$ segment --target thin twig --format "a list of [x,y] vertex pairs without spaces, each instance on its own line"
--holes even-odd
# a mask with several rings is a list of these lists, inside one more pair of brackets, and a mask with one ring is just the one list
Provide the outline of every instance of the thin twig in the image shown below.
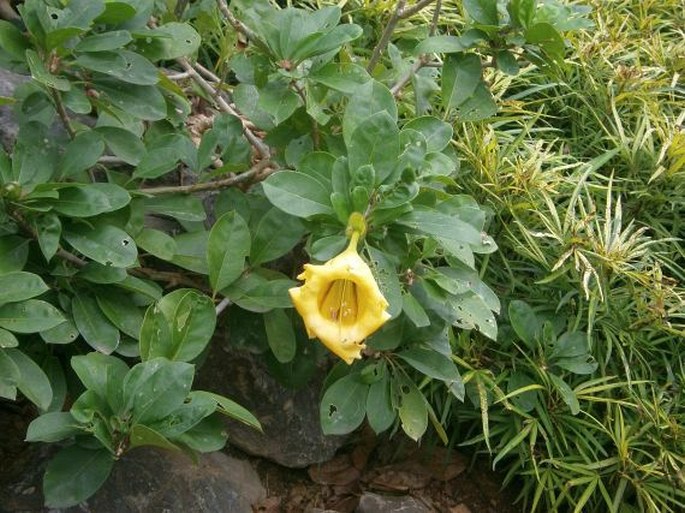
[[394,95],[392,96],[397,96],[401,90],[421,68],[425,66],[428,60],[428,59],[425,55],[421,55],[414,63],[409,70],[407,70],[390,89],[390,92]]
[[215,181],[178,186],[166,186],[138,189],[143,193],[151,195],[178,194],[188,194],[200,192],[219,190],[230,187],[256,179],[262,179],[276,171],[277,167],[265,173],[266,168],[275,164],[268,160],[262,160],[247,171],[238,175]]
[[433,36],[435,34],[440,15],[442,4],[442,0],[437,0],[433,15],[429,32],[429,36]]
[[231,300],[229,298],[225,297],[216,305],[215,310],[217,316],[223,312],[226,308],[232,304]]
[[407,18],[412,16],[417,13],[425,7],[430,4],[436,0],[421,0],[414,5],[401,10],[399,14],[400,19]]
[[385,50],[389,42],[395,27],[400,19],[400,14],[403,10],[407,0],[399,0],[396,8],[386,26],[378,43],[374,48],[370,59],[367,65],[367,72],[372,73],[382,54]]
[[[397,96],[401,90],[421,68],[429,64],[430,60],[426,54],[422,54],[405,74],[392,86],[390,90],[393,96]],[[442,0],[437,0],[433,15],[429,32],[429,36],[433,36],[436,31],[442,5]]]
[[227,4],[225,0],[217,0],[217,2],[219,9],[230,24],[238,31],[245,35],[249,39],[255,41],[260,41],[259,36],[243,23],[235,17],[229,9]]
[[55,104],[56,110],[65,129],[69,135],[71,139],[74,139],[76,132],[72,126],[71,121],[65,108],[60,94],[56,89],[50,88],[50,91]]
[[193,66],[186,58],[180,58],[176,60],[185,70],[202,88],[207,94],[213,97],[220,109],[241,119],[245,136],[252,145],[263,158],[270,158],[270,151],[267,145],[258,137],[254,134],[242,119],[239,114],[223,97],[218,90],[215,89]]

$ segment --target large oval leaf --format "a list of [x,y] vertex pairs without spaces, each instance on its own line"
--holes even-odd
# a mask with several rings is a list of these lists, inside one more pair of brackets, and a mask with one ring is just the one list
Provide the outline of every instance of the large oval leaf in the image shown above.
[[262,183],[265,194],[271,203],[283,211],[295,216],[304,218],[319,214],[333,215],[333,211],[330,204],[330,195],[331,191],[327,191],[321,183],[306,174],[294,171],[282,171],[272,175]]
[[366,403],[369,386],[359,381],[356,375],[350,374],[333,383],[325,392],[320,407],[320,416],[323,432],[328,435],[337,434],[337,435],[348,434],[361,424],[366,414]]
[[137,248],[132,238],[124,231],[116,227],[107,225],[93,228],[85,225],[75,225],[64,233],[64,237],[73,248],[95,261],[107,266],[122,267],[128,267],[134,265],[137,259]]
[[32,298],[41,294],[49,289],[42,279],[38,275],[31,273],[18,271],[20,272],[12,272],[4,275],[0,275],[0,305],[13,302],[17,302]]
[[210,285],[215,292],[225,288],[238,278],[242,273],[245,266],[245,259],[250,253],[250,232],[247,224],[239,214],[233,211],[225,214],[215,223],[209,234],[207,253]]
[[127,205],[131,199],[129,193],[118,185],[107,183],[95,183],[75,185],[59,189],[59,198],[50,202],[56,212],[72,217],[89,217],[118,210]]
[[112,454],[106,449],[93,450],[77,446],[70,446],[63,449],[48,463],[43,484],[46,506],[54,508],[59,508],[73,506],[93,495],[102,485],[110,474],[114,461]]
[[90,346],[101,353],[110,354],[115,350],[120,341],[120,333],[118,329],[109,322],[98,306],[96,300],[91,296],[87,296],[78,294],[73,297],[72,304],[72,312],[75,324],[81,335]]
[[63,314],[51,304],[41,300],[30,299],[22,302],[10,303],[0,307],[0,327],[4,328],[10,331],[20,333],[34,333],[46,330],[58,325],[65,321]]

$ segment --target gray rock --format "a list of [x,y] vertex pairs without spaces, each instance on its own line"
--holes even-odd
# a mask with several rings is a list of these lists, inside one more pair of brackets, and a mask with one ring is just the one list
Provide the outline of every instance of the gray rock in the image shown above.
[[324,435],[321,429],[319,417],[320,396],[325,373],[323,369],[304,387],[297,389],[287,388],[271,376],[262,357],[234,347],[223,347],[220,341],[215,339],[207,359],[200,369],[194,387],[219,393],[232,399],[250,410],[262,424],[263,434],[240,423],[228,420],[229,443],[250,454],[266,458],[289,468],[302,468],[329,460],[346,441],[346,437]]
[[390,496],[377,494],[369,492],[365,492],[361,497],[355,513],[433,513],[434,510],[420,501],[410,496]]
[[[18,129],[18,124],[14,121],[11,105],[0,106],[0,146],[7,150],[12,146],[17,135]],[[0,67],[0,96],[11,97],[18,86],[29,79],[29,77],[11,72]]]
[[130,452],[116,464],[107,482],[96,494],[84,504],[67,509],[64,513],[217,513],[253,513],[252,505],[265,498],[266,493],[255,470],[245,461],[229,457],[222,453],[214,453],[201,456],[199,463],[195,465],[187,456],[150,448],[139,448]]
[[86,502],[67,509],[48,509],[43,507],[42,478],[49,455],[54,447],[43,446],[32,451],[33,462],[25,467],[25,471],[18,482],[10,484],[0,491],[0,513],[229,513],[253,513],[252,506],[265,498],[266,493],[256,472],[248,462],[230,457],[222,453],[214,453],[201,456],[197,465],[187,456],[147,447],[133,450],[116,463],[109,478],[100,490]]

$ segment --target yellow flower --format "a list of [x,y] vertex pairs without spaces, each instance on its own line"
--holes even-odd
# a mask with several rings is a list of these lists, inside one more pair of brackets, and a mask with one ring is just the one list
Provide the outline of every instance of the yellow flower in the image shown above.
[[352,234],[350,243],[346,250],[322,265],[305,264],[304,271],[297,277],[305,282],[301,287],[290,288],[289,292],[296,309],[303,319],[309,338],[318,337],[325,346],[348,364],[361,357],[361,351],[366,347],[362,341],[382,326],[390,317],[386,310],[388,305],[375,280],[370,269],[357,252],[357,243],[361,232],[355,230]]

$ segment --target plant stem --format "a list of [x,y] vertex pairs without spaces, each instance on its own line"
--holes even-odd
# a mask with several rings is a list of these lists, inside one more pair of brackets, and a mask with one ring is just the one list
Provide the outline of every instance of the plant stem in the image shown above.
[[232,304],[231,300],[229,298],[225,297],[216,305],[215,310],[217,316],[223,312],[226,308]]
[[218,7],[221,12],[227,20],[234,28],[236,30],[240,32],[244,35],[249,39],[255,41],[260,41],[259,36],[255,33],[248,27],[234,16],[232,12],[229,9],[227,4],[225,0],[217,0]]
[[[188,194],[200,192],[219,190],[230,187],[253,180],[260,180],[278,170],[270,160],[262,160],[247,171],[238,175],[220,180],[209,182],[178,186],[165,186],[139,189],[142,193],[150,195],[179,194]],[[274,166],[273,170],[265,171],[269,166]]]
[[214,99],[221,110],[239,118],[243,125],[243,132],[250,143],[257,151],[262,158],[270,158],[270,150],[266,144],[258,137],[253,132],[235,109],[228,103],[219,90],[215,89],[191,64],[186,58],[180,58],[176,60],[184,69],[201,87],[204,91]]
[[71,121],[65,108],[60,94],[56,89],[51,88],[50,91],[55,104],[56,110],[65,129],[69,135],[71,139],[74,139],[76,133],[71,123]]
[[417,13],[425,7],[430,4],[436,0],[421,0],[414,5],[405,9],[402,9],[399,14],[399,18],[407,18],[412,16]]
[[383,32],[380,40],[374,48],[366,68],[367,72],[372,73],[381,56],[389,42],[395,27],[401,18],[400,14],[404,8],[407,0],[399,0],[395,9]]

